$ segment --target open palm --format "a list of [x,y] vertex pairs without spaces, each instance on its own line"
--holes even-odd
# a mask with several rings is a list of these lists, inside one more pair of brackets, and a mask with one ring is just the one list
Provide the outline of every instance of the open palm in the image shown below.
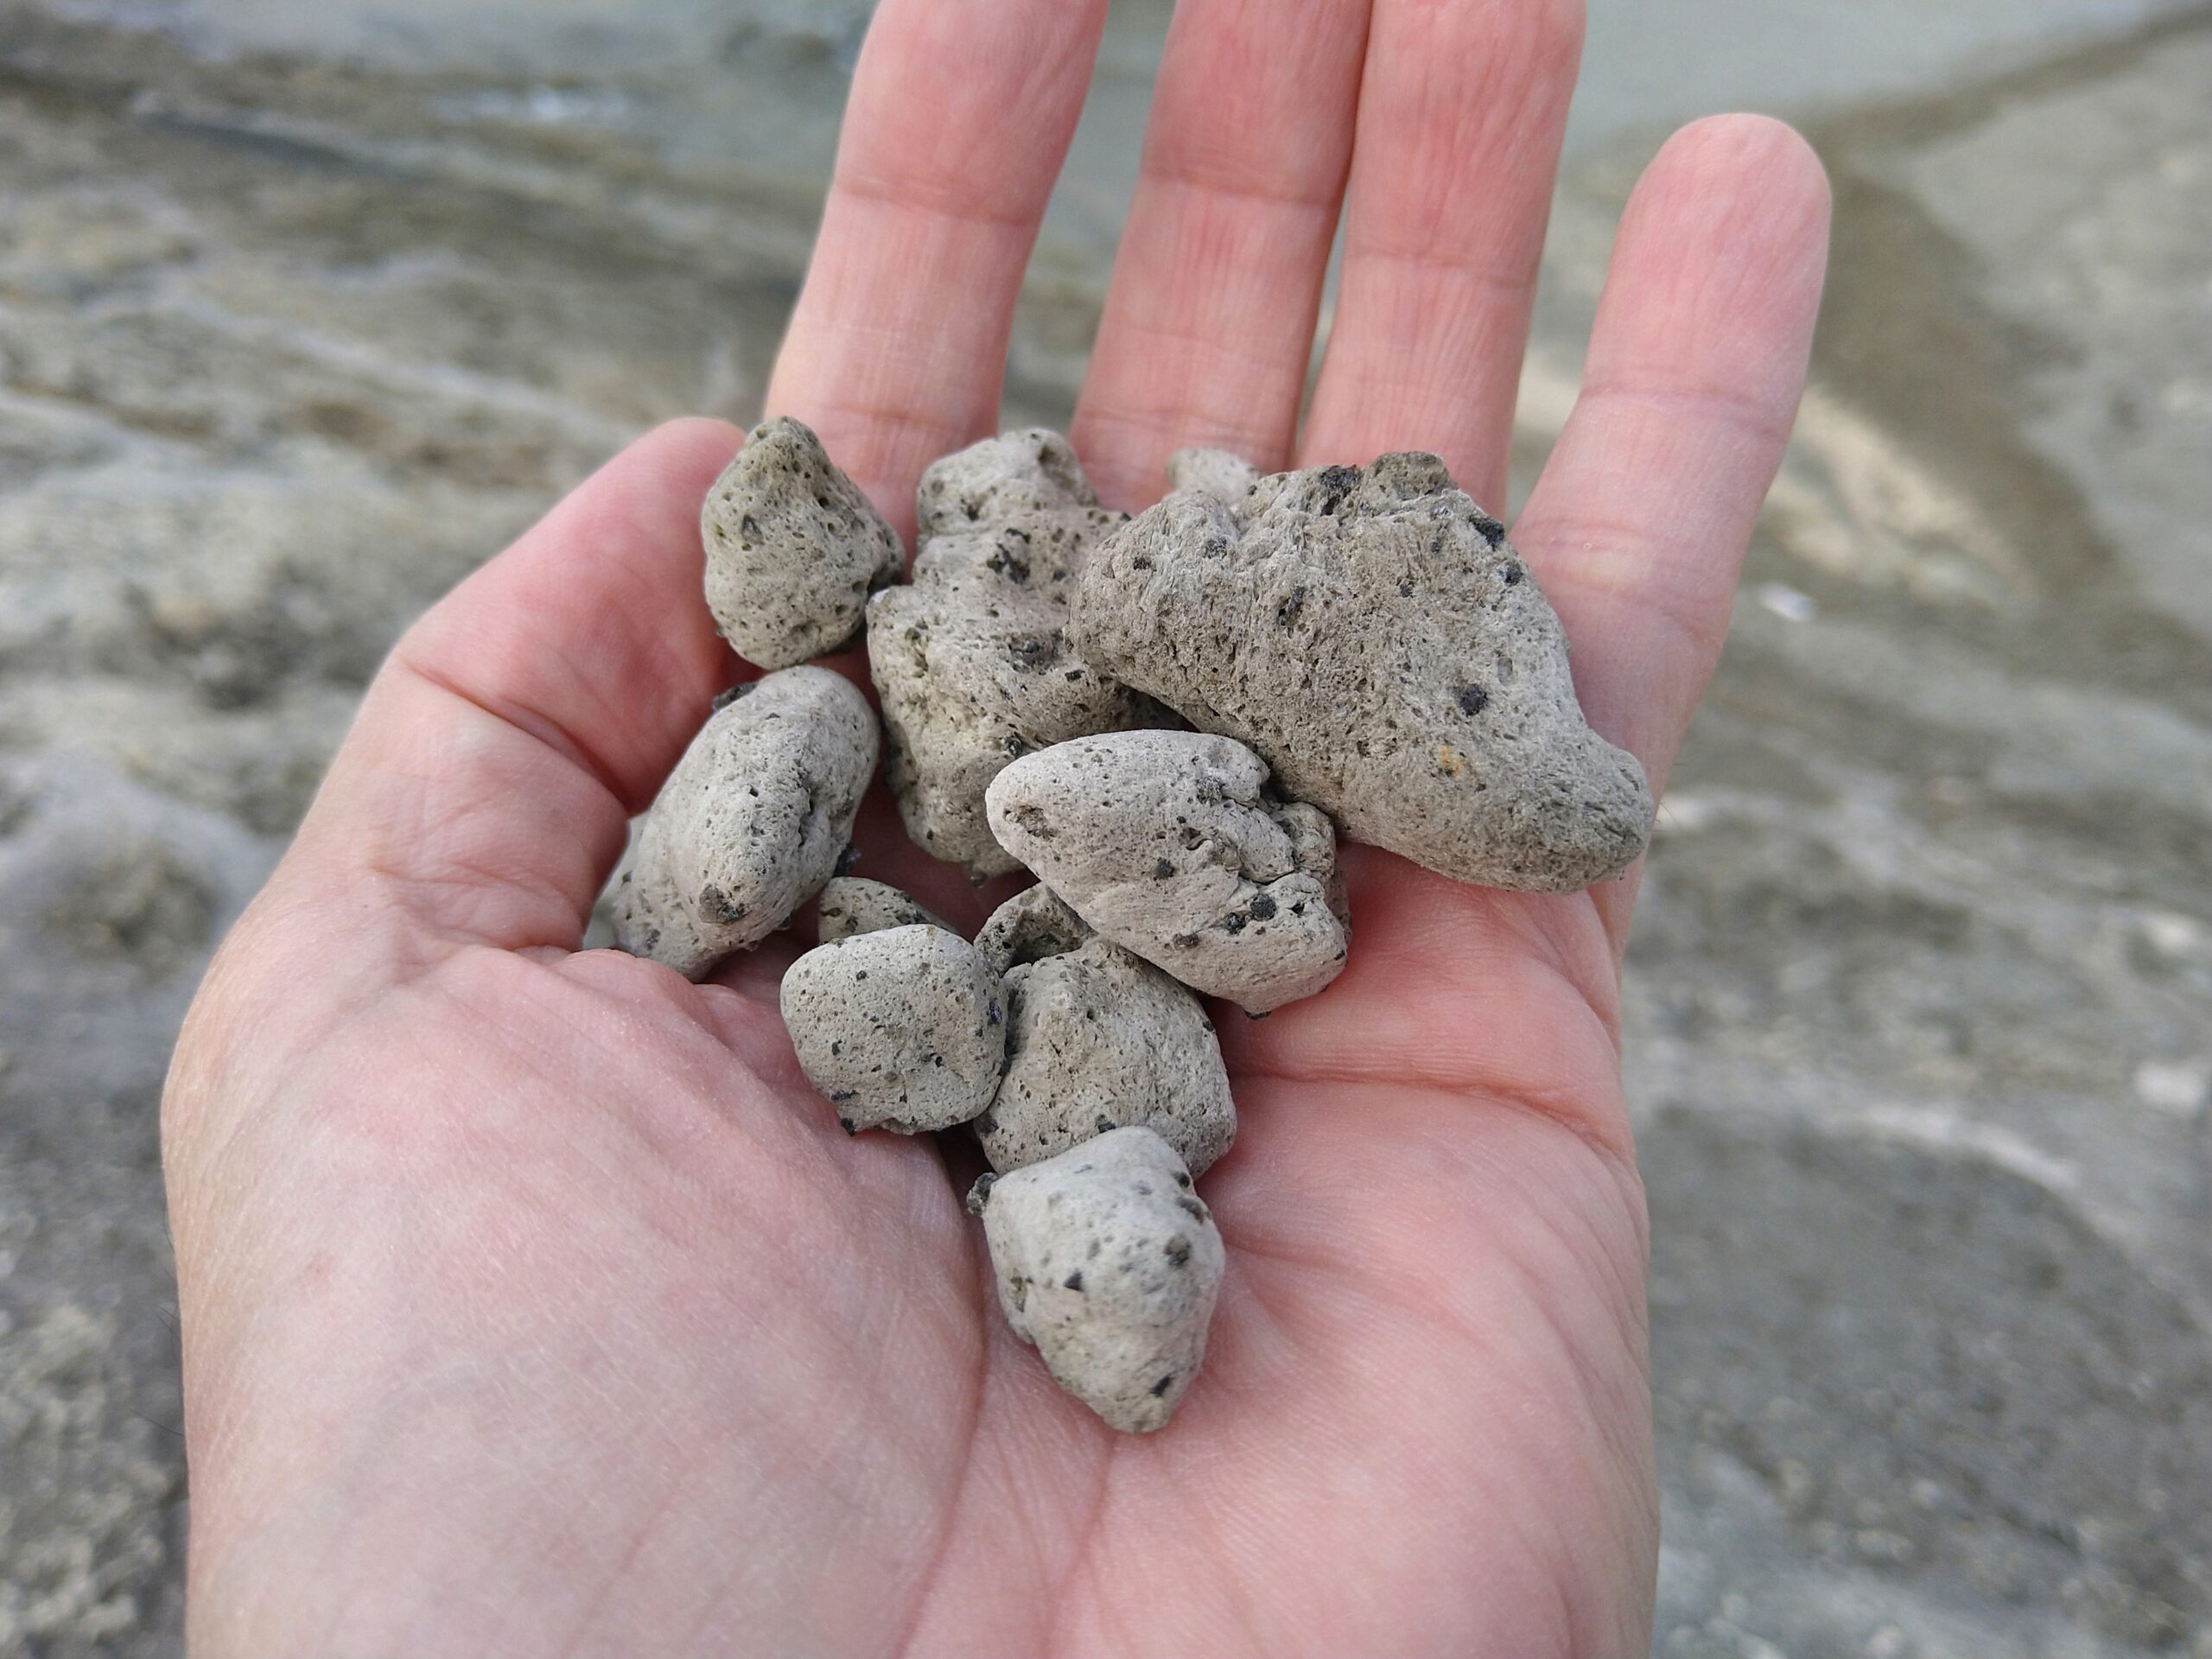
[[[187,1344],[194,1641],[206,1655],[683,1654],[1634,1655],[1647,1645],[1656,1531],[1643,1335],[1642,1199],[1618,1084],[1616,988],[1634,883],[1562,899],[1471,890],[1365,848],[1347,850],[1356,945],[1338,983],[1263,1023],[1224,1022],[1241,1140],[1204,1184],[1230,1251],[1205,1371],[1165,1433],[1117,1436],[1058,1391],[996,1316],[979,1233],[933,1143],[844,1135],[798,1071],[773,1006],[776,947],[696,988],[654,964],[577,946],[623,835],[738,665],[714,635],[700,595],[696,505],[740,435],[690,421],[640,442],[416,626],[378,678],[291,853],[218,958],[179,1047],[165,1121]],[[1141,505],[1174,447],[1215,443],[1270,468],[1434,448],[1480,501],[1501,503],[1512,404],[1581,23],[1574,0],[1184,0],[1169,39],[1140,184],[1073,438],[1110,505]],[[1742,550],[1796,406],[1821,279],[1827,201],[1818,165],[1786,128],[1739,118],[1690,129],[1653,164],[1624,225],[1580,405],[1515,534],[1566,621],[1591,720],[1662,779],[1717,652]],[[808,421],[897,523],[927,461],[992,429],[1020,274],[1084,92],[1104,0],[884,0],[860,67],[818,249],[768,401]],[[879,800],[865,866],[970,921],[978,901],[907,849]],[[1340,304],[1307,420],[1298,423],[1324,270],[1350,181]]]

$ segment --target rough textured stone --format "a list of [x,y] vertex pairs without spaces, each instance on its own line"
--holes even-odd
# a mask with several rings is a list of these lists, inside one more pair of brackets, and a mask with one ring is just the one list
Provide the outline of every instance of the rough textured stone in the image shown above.
[[918,520],[923,539],[1012,528],[1027,532],[1041,523],[1046,533],[1035,538],[1035,552],[1054,569],[1071,569],[1084,543],[1128,517],[1101,506],[1072,448],[1060,434],[1041,428],[1007,431],[938,460],[925,471],[917,488]]
[[712,714],[652,804],[613,896],[614,938],[622,949],[663,963],[695,979],[733,951],[750,948],[778,929],[834,874],[877,760],[877,728],[865,698],[847,679],[826,669],[799,666],[737,688]]
[[1206,448],[1189,448],[1173,452],[1167,464],[1166,474],[1170,491],[1196,490],[1233,506],[1243,502],[1252,492],[1263,476],[1256,467],[1230,451]]
[[766,670],[785,668],[842,649],[858,635],[869,594],[898,580],[905,567],[904,550],[897,534],[855,483],[830,459],[812,429],[791,417],[777,417],[760,424],[708,493],[702,516],[706,598],[721,633],[742,658]]
[[1127,683],[1161,699],[1199,727],[1247,741],[1270,764],[1286,792],[1325,808],[1347,833],[1463,880],[1514,888],[1569,891],[1622,874],[1644,847],[1653,803],[1639,765],[1589,729],[1575,701],[1560,625],[1497,523],[1459,491],[1433,455],[1386,454],[1367,469],[1338,466],[1267,477],[1234,505],[1204,490],[1179,491],[1100,544],[1080,577],[1071,635],[1086,656]]
[[950,931],[948,925],[899,888],[865,878],[844,876],[832,879],[822,889],[817,906],[817,940],[823,944],[858,935],[918,924],[926,924]]
[[1041,883],[1022,891],[999,906],[977,932],[976,947],[1003,974],[1020,964],[1075,950],[1094,936],[1091,928],[1061,899]]
[[1148,1129],[1131,1127],[1104,1135],[1046,1162],[979,1181],[969,1204],[983,1219],[1002,1310],[1017,1335],[1036,1345],[1056,1381],[1118,1431],[1148,1433],[1166,1425],[1203,1362],[1209,1325],[1225,1263],[1222,1241],[1207,1208],[1191,1189],[1192,1177],[1168,1143]]
[[870,662],[890,741],[889,778],[911,837],[937,855],[963,864],[978,880],[1019,868],[989,834],[983,795],[995,773],[1013,758],[1080,734],[1156,723],[1165,718],[1150,701],[1099,675],[1066,641],[1067,594],[1087,545],[1121,518],[1099,507],[1064,439],[1039,429],[984,441],[938,462],[925,474],[917,497],[923,535],[912,584],[878,593],[867,611]]
[[1111,941],[1094,938],[1082,945],[1013,968],[1005,979],[1008,1033],[1003,1078],[990,1108],[975,1122],[978,1138],[994,1168],[1003,1171],[1036,1162],[1118,1127],[1145,1124],[1167,1141],[1197,1175],[1229,1150],[1236,1131],[1235,1106],[1216,1035],[1203,1007],[1190,991]]
[[1136,732],[1075,740],[1014,762],[999,775],[987,794],[992,827],[1001,843],[1068,902],[1090,925],[1201,992],[1235,1001],[1255,1015],[1322,990],[1343,970],[1348,947],[1332,827],[1318,808],[1272,797],[1266,763],[1235,740],[1198,733]]
[[[2082,0],[1960,10],[1963,35],[1894,28],[1910,1],[1825,10],[1822,39],[1890,53],[2006,29],[2031,74],[1862,113],[1836,88],[1819,143],[1841,212],[1815,388],[1754,549],[1713,695],[1684,748],[1640,903],[1623,1009],[1630,1101],[1852,1139],[1893,1120],[1924,1127],[1884,1185],[1841,1164],[1820,1200],[1670,1130],[1642,1137],[1653,1169],[1655,1360],[1665,1488],[1658,1652],[1670,1659],[2176,1659],[2212,1630],[2206,1543],[2182,1494],[2212,1490],[2202,1422],[2178,1409],[2212,1330],[2212,1237],[2204,1227],[2207,1077],[2212,1077],[2212,31],[2200,22],[2050,61],[2045,32],[2149,6]],[[804,105],[729,97],[726,73],[756,67],[757,52],[676,54],[607,97],[590,51],[555,29],[559,98],[611,120],[458,113],[461,103],[528,111],[543,88],[479,65],[451,75],[188,51],[174,35],[16,6],[0,27],[0,1398],[30,1402],[0,1439],[0,1656],[175,1659],[184,1528],[174,1322],[153,1102],[177,1014],[197,970],[181,925],[199,900],[146,906],[147,920],[104,915],[74,942],[47,918],[79,913],[67,894],[137,848],[205,832],[235,845],[244,890],[202,873],[220,933],[321,777],[365,679],[404,625],[627,438],[658,420],[698,410],[753,419],[810,237],[842,86],[836,49],[798,65],[823,84]],[[1591,308],[1637,149],[1605,142],[1633,39],[1689,69],[1662,94],[1710,107],[1773,87],[1773,29],[1701,29],[1649,7],[1592,7],[1591,124],[1555,205],[1514,470],[1530,478],[1571,400]],[[1072,404],[1113,226],[1090,207],[1129,163],[1088,119],[1056,267],[1024,295],[1008,422],[1055,421]],[[1900,1561],[1861,1498],[1895,1506],[1880,1471],[1936,1459],[1937,1436],[2009,1462],[1931,1473],[1955,1541]],[[772,180],[716,163],[709,124],[747,120],[818,145]],[[1957,1277],[1927,1328],[1828,1326],[1805,1315],[1834,1292],[1894,1322],[1881,1300],[1931,1294],[1928,1263]],[[2191,1636],[2142,1646],[2113,1626],[2121,1585],[2179,1605]],[[1109,53],[1090,108],[1141,118],[1149,51]],[[1885,1365],[1943,1391],[1940,1411],[1866,1414]],[[2035,1180],[2055,1242],[2024,1257],[1995,1224]],[[2011,1534],[2037,1562],[1991,1591],[1965,1542]],[[1916,1219],[1910,1250],[1861,1280],[1855,1265],[1897,1215]],[[58,774],[79,761],[147,807],[123,818]],[[2075,1459],[2115,1435],[2124,1491],[2092,1489]],[[641,147],[620,122],[705,118],[671,149]],[[2108,1391],[2038,1380],[2103,1363],[2126,1367]],[[1943,1320],[1980,1320],[1959,1375]],[[289,8],[314,27],[373,8]],[[1973,1439],[1999,1388],[2005,1435]],[[2069,1443],[2068,1472],[2046,1478],[2036,1453]],[[194,15],[278,16],[225,0]]]
[[781,1008],[802,1068],[836,1108],[849,1133],[880,1126],[905,1135],[947,1128],[975,1118],[990,1103],[999,1078],[1007,1030],[999,976],[967,943],[948,930],[922,923],[866,933],[818,946],[800,957],[785,973],[781,986]]

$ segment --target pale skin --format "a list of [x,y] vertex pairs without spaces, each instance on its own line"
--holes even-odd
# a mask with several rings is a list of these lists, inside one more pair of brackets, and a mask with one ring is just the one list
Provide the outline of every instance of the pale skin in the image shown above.
[[[1348,852],[1355,948],[1335,987],[1260,1024],[1222,1019],[1242,1135],[1205,1183],[1230,1255],[1205,1370],[1164,1433],[1117,1436],[1058,1390],[995,1310],[980,1233],[933,1142],[844,1135],[798,1071],[772,1001],[780,945],[702,986],[579,940],[624,835],[738,665],[701,601],[697,505],[741,435],[692,420],[641,439],[413,627],[378,678],[292,849],[219,956],[177,1051],[163,1124],[183,1316],[192,1510],[190,1635],[202,1656],[677,1655],[1640,1656],[1649,1645],[1657,1533],[1643,1294],[1647,1229],[1618,1065],[1618,972],[1636,882],[1548,899],[1468,889],[1363,848]],[[1110,504],[1141,506],[1179,445],[1222,444],[1269,468],[1433,448],[1480,501],[1501,504],[1514,394],[1581,22],[1573,0],[1184,0],[1170,36],[1137,193],[1072,437]],[[1800,394],[1824,264],[1828,195],[1817,161],[1786,127],[1732,117],[1691,127],[1660,152],[1626,212],[1578,407],[1514,534],[1567,624],[1587,715],[1662,780],[1719,648],[1740,559]],[[927,461],[993,429],[1020,271],[1081,101],[1103,0],[885,0],[859,68],[821,239],[766,404],[809,422],[902,530]],[[966,925],[981,909],[954,873],[919,868],[877,802],[862,867]],[[1299,418],[1326,253],[1341,203],[1348,237],[1340,296],[1311,410]]]

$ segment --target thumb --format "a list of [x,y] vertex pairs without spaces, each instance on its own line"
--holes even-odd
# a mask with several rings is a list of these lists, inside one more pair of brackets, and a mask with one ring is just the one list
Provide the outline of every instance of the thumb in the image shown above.
[[321,913],[394,925],[433,949],[483,943],[505,949],[576,946],[600,887],[621,853],[628,817],[646,804],[740,664],[716,635],[702,599],[698,509],[713,480],[742,444],[741,433],[720,421],[688,420],[661,427],[620,454],[512,546],[462,583],[403,637],[376,677],[273,887]]

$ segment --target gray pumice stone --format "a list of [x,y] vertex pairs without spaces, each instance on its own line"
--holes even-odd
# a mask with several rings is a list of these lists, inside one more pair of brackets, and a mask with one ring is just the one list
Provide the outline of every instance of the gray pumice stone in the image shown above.
[[786,971],[781,987],[781,1010],[802,1067],[816,1087],[830,1100],[849,1133],[880,1126],[905,1135],[951,1127],[976,1117],[988,1105],[998,1084],[1007,1033],[1000,977],[963,939],[943,928],[919,923],[853,936],[807,951]]
[[750,948],[777,930],[831,877],[849,842],[855,817],[879,754],[876,720],[865,697],[849,681],[828,670],[809,666],[784,670],[727,692],[687,749],[646,814],[627,867],[619,878],[612,907],[616,943],[621,950],[665,963],[695,980],[734,951]]
[[823,944],[856,935],[924,923],[946,929],[948,925],[901,890],[875,880],[841,875],[830,880],[823,888],[817,904],[817,940]]
[[1170,491],[1197,490],[1232,505],[1242,503],[1263,476],[1257,468],[1232,453],[1217,448],[1187,448],[1173,453],[1166,467]]
[[978,1182],[968,1202],[983,1222],[1001,1307],[1016,1335],[1036,1346],[1055,1381],[1118,1431],[1148,1433],[1166,1426],[1204,1361],[1209,1325],[1226,1264],[1222,1240],[1207,1207],[1191,1190],[1192,1178],[1171,1147],[1147,1128],[1128,1128],[1103,1135],[1046,1162]]
[[1154,703],[1098,673],[1066,641],[1067,595],[1088,544],[1122,519],[1099,506],[1064,438],[1037,429],[987,440],[939,461],[925,474],[917,496],[922,537],[911,584],[879,592],[866,613],[870,664],[890,741],[888,777],[911,839],[936,855],[961,864],[978,880],[1018,868],[989,833],[983,794],[996,772],[1014,757],[1083,734],[1156,723],[1163,717]]
[[813,431],[795,419],[779,417],[760,424],[708,493],[702,515],[706,598],[721,632],[742,658],[766,669],[783,668],[836,652],[852,641],[861,626],[868,594],[898,579],[905,567],[904,550],[897,534],[852,480],[831,461]]
[[1319,809],[1272,796],[1266,762],[1240,741],[1205,733],[1140,731],[1077,739],[1012,762],[987,792],[991,825],[998,840],[1098,931],[1206,995],[1222,996],[1256,1015],[1321,990],[1344,969],[1348,945],[1337,877],[1333,830]]
[[1066,903],[1041,883],[1022,891],[1002,903],[985,922],[976,936],[976,947],[1002,975],[1018,966],[1077,949],[1092,937],[1094,931]]
[[1567,892],[1621,874],[1645,847],[1655,809],[1641,766],[1591,731],[1575,699],[1562,627],[1500,524],[1455,486],[1438,457],[1401,453],[1362,467],[1316,468],[1260,478],[1240,500],[1224,500],[1215,484],[1179,490],[1093,549],[1079,575],[1070,635],[1087,661],[1173,707],[1198,728],[1238,738],[1267,760],[1285,793],[1325,809],[1343,832],[1462,880],[1508,888]]
[[1196,1176],[1230,1149],[1237,1118],[1215,1030],[1195,995],[1159,970],[1106,938],[1094,938],[1077,947],[1015,966],[1004,976],[1007,1033],[1005,1064],[995,1098],[974,1124],[979,1141],[993,1167],[1001,1173],[1044,1160],[1124,1125],[1146,1125],[1168,1142]]

